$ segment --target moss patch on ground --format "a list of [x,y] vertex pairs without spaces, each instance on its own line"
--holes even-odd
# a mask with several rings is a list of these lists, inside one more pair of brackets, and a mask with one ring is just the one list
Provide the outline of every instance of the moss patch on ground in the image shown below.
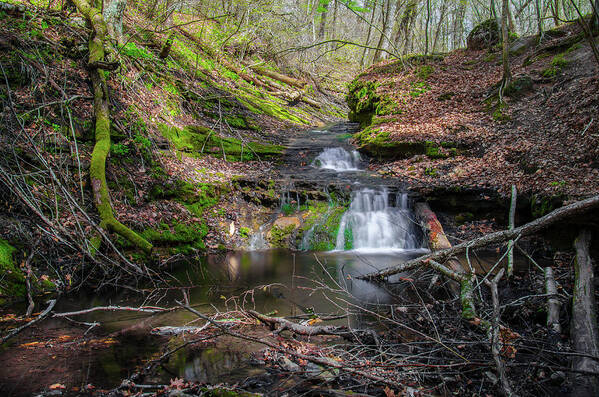
[[242,142],[240,139],[234,138],[223,137],[208,128],[200,126],[189,126],[182,129],[164,124],[160,124],[158,127],[162,135],[170,141],[177,150],[189,153],[193,155],[211,154],[216,157],[223,158],[229,161],[248,161],[260,159],[271,159],[281,154],[284,148],[279,145],[257,143],[255,142]]
[[7,242],[7,241],[0,239],[0,304],[4,304],[7,299],[18,298],[25,296],[26,292],[25,279],[24,273],[19,269],[14,260],[13,255],[16,249]]

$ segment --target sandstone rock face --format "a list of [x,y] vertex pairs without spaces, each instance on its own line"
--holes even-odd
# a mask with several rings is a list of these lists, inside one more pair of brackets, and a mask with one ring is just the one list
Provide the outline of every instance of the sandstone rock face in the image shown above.
[[495,19],[488,19],[477,26],[471,31],[467,38],[467,48],[470,50],[478,50],[488,48],[500,42],[500,38],[501,38],[499,26]]

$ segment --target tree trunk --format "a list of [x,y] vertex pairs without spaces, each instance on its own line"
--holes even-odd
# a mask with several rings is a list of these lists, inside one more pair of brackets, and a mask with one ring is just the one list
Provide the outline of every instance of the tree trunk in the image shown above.
[[511,74],[509,62],[509,45],[508,22],[509,0],[503,0],[502,15],[501,21],[502,37],[502,52],[503,74],[501,87],[500,94],[500,99],[503,91],[511,81]]
[[425,24],[425,50],[424,52],[426,56],[428,54],[429,42],[429,31],[430,11],[430,0],[427,0],[426,5],[426,11],[427,9]]
[[[100,10],[91,6],[87,0],[73,0],[77,8],[88,20],[92,27],[93,31],[89,41],[89,55],[88,66],[94,94],[95,138],[95,145],[92,153],[90,165],[90,176],[95,205],[101,218],[100,227],[119,234],[144,251],[150,253],[152,249],[152,245],[132,230],[119,222],[115,217],[113,212],[106,180],[106,160],[111,146],[110,127],[110,114],[108,92],[105,75],[101,65],[105,65],[105,44],[107,33],[107,28]],[[93,239],[92,244],[97,250],[101,243],[101,236]]]
[[391,43],[390,38],[394,24],[393,21],[396,13],[397,7],[397,1],[392,0],[388,0],[387,5],[387,9],[386,14],[383,20],[383,31],[380,38],[374,58],[373,63],[375,63],[385,58]]
[[466,2],[460,2],[457,9],[455,13],[453,24],[453,33],[452,31],[453,40],[452,41],[453,49],[459,48],[462,42],[463,28],[463,22],[465,14],[466,8]]
[[318,39],[321,40],[323,39],[325,35],[326,23],[328,11],[328,2],[326,3],[323,2],[321,5],[324,10],[325,11],[321,12],[321,17],[319,25],[318,34]]
[[116,39],[119,45],[123,45],[123,18],[127,3],[126,0],[109,0],[104,2],[103,17],[106,24],[108,35]]
[[[575,269],[575,282],[573,294],[571,329],[571,337],[574,351],[583,354],[579,356],[575,356],[572,360],[572,370],[577,371],[584,371],[599,372],[599,362],[587,356],[599,357],[599,334],[597,326],[596,305],[594,294],[593,273],[593,267],[591,258],[589,254],[589,246],[592,234],[587,230],[582,230],[573,244],[576,252]],[[595,396],[599,388],[599,381],[596,376],[585,374],[574,374],[572,395],[578,397]]]
[[369,50],[366,46],[368,46],[370,41],[372,31],[372,27],[374,23],[375,14],[376,8],[376,3],[375,1],[372,5],[372,11],[370,21],[367,32],[367,36],[364,43],[365,47],[364,49],[363,50],[360,65],[363,69],[365,65],[365,61],[367,57]]
[[541,7],[540,0],[535,0],[535,9],[537,20],[537,27],[539,39],[539,43],[540,43],[543,37],[543,23]]
[[440,15],[437,28],[435,31],[433,42],[432,51],[434,53],[436,49],[438,40],[439,34],[442,28],[445,17],[445,16],[447,9],[447,0],[443,0],[443,2],[441,8]]
[[[515,226],[515,217],[517,198],[517,190],[515,185],[512,185],[512,191],[511,196],[510,209],[508,219],[508,225],[509,230],[513,230]],[[513,244],[515,243],[511,239],[508,244],[507,273],[508,277],[511,277],[513,274],[514,256],[513,251]]]

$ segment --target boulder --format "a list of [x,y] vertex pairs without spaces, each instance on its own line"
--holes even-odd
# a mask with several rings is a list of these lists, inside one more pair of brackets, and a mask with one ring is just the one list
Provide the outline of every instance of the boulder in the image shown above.
[[478,25],[471,31],[467,37],[467,48],[470,50],[479,50],[491,47],[500,42],[501,36],[499,25],[496,19],[491,18]]

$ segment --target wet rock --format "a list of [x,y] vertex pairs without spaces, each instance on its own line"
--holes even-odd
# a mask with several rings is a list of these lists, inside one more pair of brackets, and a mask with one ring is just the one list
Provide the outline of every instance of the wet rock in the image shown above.
[[282,229],[286,229],[290,226],[294,226],[294,229],[300,227],[301,223],[300,219],[297,217],[280,217],[275,221],[273,225]]

